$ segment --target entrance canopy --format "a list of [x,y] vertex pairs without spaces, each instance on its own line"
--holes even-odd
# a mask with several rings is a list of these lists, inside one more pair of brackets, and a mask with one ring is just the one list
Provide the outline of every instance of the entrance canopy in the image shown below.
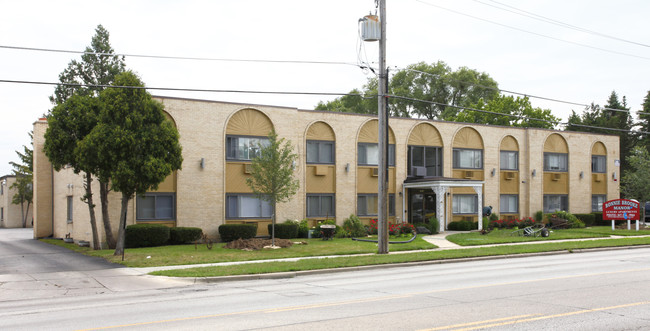
[[[425,189],[430,188],[436,195],[436,215],[439,221],[439,232],[444,232],[445,228],[447,213],[445,209],[445,197],[450,187],[472,187],[477,194],[478,198],[478,228],[482,231],[482,190],[484,181],[465,179],[442,177],[424,177],[420,178],[407,178],[404,182],[402,188],[402,206],[406,206],[406,190],[415,188],[420,189]],[[405,210],[403,207],[402,212],[402,219],[406,219]]]

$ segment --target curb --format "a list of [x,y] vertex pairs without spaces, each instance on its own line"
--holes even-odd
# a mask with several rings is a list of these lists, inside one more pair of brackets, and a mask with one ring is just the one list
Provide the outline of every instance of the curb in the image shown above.
[[[494,260],[501,259],[520,258],[538,256],[547,256],[577,253],[584,253],[605,251],[650,248],[650,245],[636,245],[634,246],[602,247],[582,249],[566,250],[544,252],[487,256],[437,260],[398,263],[382,264],[362,266],[312,270],[289,272],[283,272],[260,274],[254,274],[212,277],[198,277],[194,278],[194,284],[207,283],[216,283],[237,281],[276,279],[285,279],[294,278],[300,276],[326,274],[355,271],[363,271],[384,268],[395,268],[427,265],[469,262]],[[167,277],[175,279],[189,279],[184,277]]]

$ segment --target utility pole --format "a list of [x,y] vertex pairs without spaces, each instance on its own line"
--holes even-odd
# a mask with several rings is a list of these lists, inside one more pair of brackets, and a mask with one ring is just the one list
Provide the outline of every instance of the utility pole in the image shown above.
[[388,115],[386,111],[386,92],[387,80],[386,61],[385,57],[386,53],[386,11],[385,0],[379,0],[379,18],[381,30],[379,44],[379,70],[378,93],[378,148],[379,152],[378,169],[378,254],[386,254],[389,252],[388,243],[388,220],[387,216],[388,198],[387,191],[388,185]]

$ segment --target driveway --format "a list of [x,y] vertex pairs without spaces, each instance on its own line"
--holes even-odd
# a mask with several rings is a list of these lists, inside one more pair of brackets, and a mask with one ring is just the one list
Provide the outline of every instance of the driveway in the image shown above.
[[100,258],[86,256],[57,246],[47,244],[33,239],[32,229],[14,229],[0,228],[0,302],[24,299],[43,298],[61,296],[71,296],[110,293],[128,291],[157,289],[182,285],[187,285],[187,282],[145,275],[140,271],[110,263]]

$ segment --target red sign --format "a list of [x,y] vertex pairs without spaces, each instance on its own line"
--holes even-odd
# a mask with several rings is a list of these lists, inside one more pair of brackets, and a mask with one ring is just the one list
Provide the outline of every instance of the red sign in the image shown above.
[[603,220],[640,220],[640,205],[638,201],[625,199],[614,199],[606,202],[602,204],[603,215],[602,216]]

